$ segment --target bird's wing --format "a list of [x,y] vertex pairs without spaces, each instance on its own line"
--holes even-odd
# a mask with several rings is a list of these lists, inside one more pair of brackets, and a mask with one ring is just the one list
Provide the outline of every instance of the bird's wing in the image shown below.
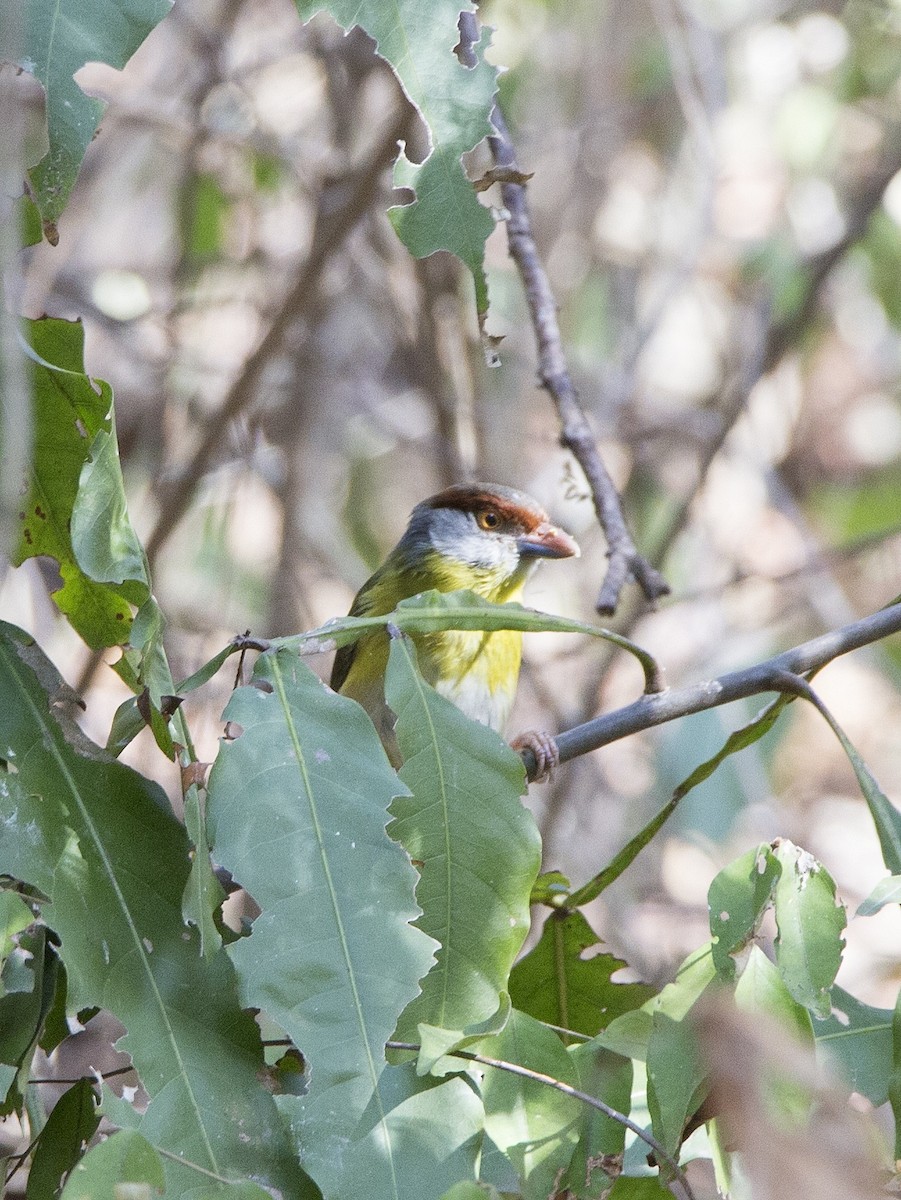
[[330,685],[333,690],[339,692],[349,674],[357,652],[358,641],[339,648],[336,654],[331,672]]
[[[380,586],[387,562],[364,584],[358,593],[347,616],[356,617],[366,616],[390,611],[395,606],[389,601],[386,607],[379,607],[380,594],[381,590]],[[359,640],[339,648],[335,656],[330,681],[331,688],[338,693],[346,680],[357,656],[361,641]]]

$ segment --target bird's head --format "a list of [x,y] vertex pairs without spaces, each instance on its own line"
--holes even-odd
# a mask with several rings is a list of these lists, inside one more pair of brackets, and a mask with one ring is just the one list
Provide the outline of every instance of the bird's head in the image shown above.
[[578,556],[580,547],[568,533],[550,523],[547,513],[532,498],[505,486],[486,484],[454,485],[417,505],[397,549],[407,560],[437,575],[436,584],[443,590],[467,587],[493,600],[507,600],[517,593],[539,559]]

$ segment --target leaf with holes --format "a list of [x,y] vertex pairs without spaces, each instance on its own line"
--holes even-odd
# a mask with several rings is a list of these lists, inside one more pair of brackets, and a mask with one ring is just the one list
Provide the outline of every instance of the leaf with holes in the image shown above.
[[[289,1194],[313,1196],[313,1189],[292,1158],[273,1099],[256,1077],[263,1063],[258,1028],[239,1006],[233,970],[223,951],[206,962],[199,955],[198,937],[181,922],[181,898],[189,870],[189,841],[160,789],[95,746],[52,705],[51,697],[62,683],[27,635],[7,624],[0,626],[0,757],[13,765],[0,789],[0,871],[40,889],[50,900],[41,913],[61,939],[60,954],[67,968],[69,1011],[102,1004],[127,1028],[118,1048],[129,1053],[151,1101],[143,1115],[134,1114],[138,1130],[154,1146],[213,1174],[254,1175]],[[196,1188],[204,1176],[167,1158],[167,1196],[178,1197]]]
[[580,912],[554,911],[546,918],[539,942],[513,969],[510,976],[511,997],[516,1007],[543,1022],[593,1036],[618,1016],[644,1004],[656,992],[653,987],[640,983],[614,983],[611,976],[628,965],[612,954],[601,952],[602,942]]
[[[415,873],[404,851],[386,835],[389,802],[406,789],[388,763],[370,720],[357,704],[328,690],[294,654],[284,651],[262,655],[255,666],[254,685],[236,691],[225,716],[243,730],[236,740],[222,745],[208,783],[208,824],[214,856],[252,895],[261,908],[251,934],[228,947],[238,972],[244,1003],[261,1009],[289,1035],[310,1065],[311,1081],[308,1095],[283,1098],[307,1168],[328,1196],[354,1195],[361,1174],[369,1177],[372,1195],[391,1196],[395,1171],[387,1112],[378,1117],[380,1079],[386,1067],[384,1045],[432,962],[432,941],[410,923],[420,914],[414,900]],[[373,1104],[375,1132],[368,1138],[359,1123]]]
[[86,152],[100,121],[105,105],[100,100],[86,95],[73,77],[88,62],[102,62],[121,69],[171,7],[171,0],[59,0],[51,6],[39,0],[24,0],[19,10],[20,21],[4,20],[0,28],[0,59],[8,59],[35,76],[45,88],[49,151],[29,173],[32,192],[41,214],[46,237],[56,244],[56,223],[66,204]]
[[774,844],[775,855],[783,868],[773,894],[778,935],[775,943],[776,963],[787,988],[796,1001],[821,1018],[829,1017],[831,1007],[829,992],[841,962],[844,940],[842,936],[846,923],[845,909],[837,901],[835,884],[828,872],[812,855],[784,839]]
[[476,64],[471,69],[463,66],[453,51],[460,39],[458,21],[461,9],[473,10],[473,6],[459,0],[399,0],[389,5],[380,0],[297,0],[302,20],[325,8],[345,30],[358,25],[375,41],[378,53],[390,64],[406,94],[424,121],[429,135],[429,151],[423,163],[413,164],[402,150],[395,171],[395,186],[414,188],[417,198],[410,204],[393,208],[389,214],[402,241],[415,257],[425,257],[439,250],[448,250],[462,260],[474,276],[478,313],[487,312],[488,301],[484,267],[484,245],[495,226],[489,211],[481,205],[463,169],[461,157],[492,132],[489,122],[498,71],[484,60],[487,34],[475,49]]

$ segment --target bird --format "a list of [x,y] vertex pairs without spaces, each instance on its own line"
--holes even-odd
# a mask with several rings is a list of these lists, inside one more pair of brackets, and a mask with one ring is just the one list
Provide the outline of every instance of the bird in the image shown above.
[[[403,535],[383,563],[363,585],[352,604],[349,616],[371,616],[391,613],[400,601],[432,589],[443,593],[466,588],[488,601],[501,604],[519,600],[526,583],[540,559],[560,559],[580,555],[578,544],[567,532],[552,524],[545,510],[530,496],[501,484],[465,483],[450,486],[416,505]],[[448,631],[413,635],[422,677],[467,716],[502,733],[513,704],[521,663],[522,637],[521,631]],[[381,629],[337,650],[330,681],[332,689],[357,701],[370,714],[393,766],[401,765],[394,732],[395,717],[385,702],[384,683],[389,651],[388,633]],[[532,749],[537,761],[536,778],[546,778],[557,761],[556,744],[548,734],[527,732],[510,743],[516,750]]]

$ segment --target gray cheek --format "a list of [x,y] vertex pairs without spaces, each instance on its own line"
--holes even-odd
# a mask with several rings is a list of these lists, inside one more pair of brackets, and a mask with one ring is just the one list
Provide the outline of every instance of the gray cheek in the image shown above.
[[469,563],[474,567],[486,570],[504,569],[505,573],[512,573],[518,565],[519,556],[514,544],[508,544],[505,540],[476,532],[456,533],[449,535],[441,529],[432,531],[431,540],[437,552],[449,558]]

